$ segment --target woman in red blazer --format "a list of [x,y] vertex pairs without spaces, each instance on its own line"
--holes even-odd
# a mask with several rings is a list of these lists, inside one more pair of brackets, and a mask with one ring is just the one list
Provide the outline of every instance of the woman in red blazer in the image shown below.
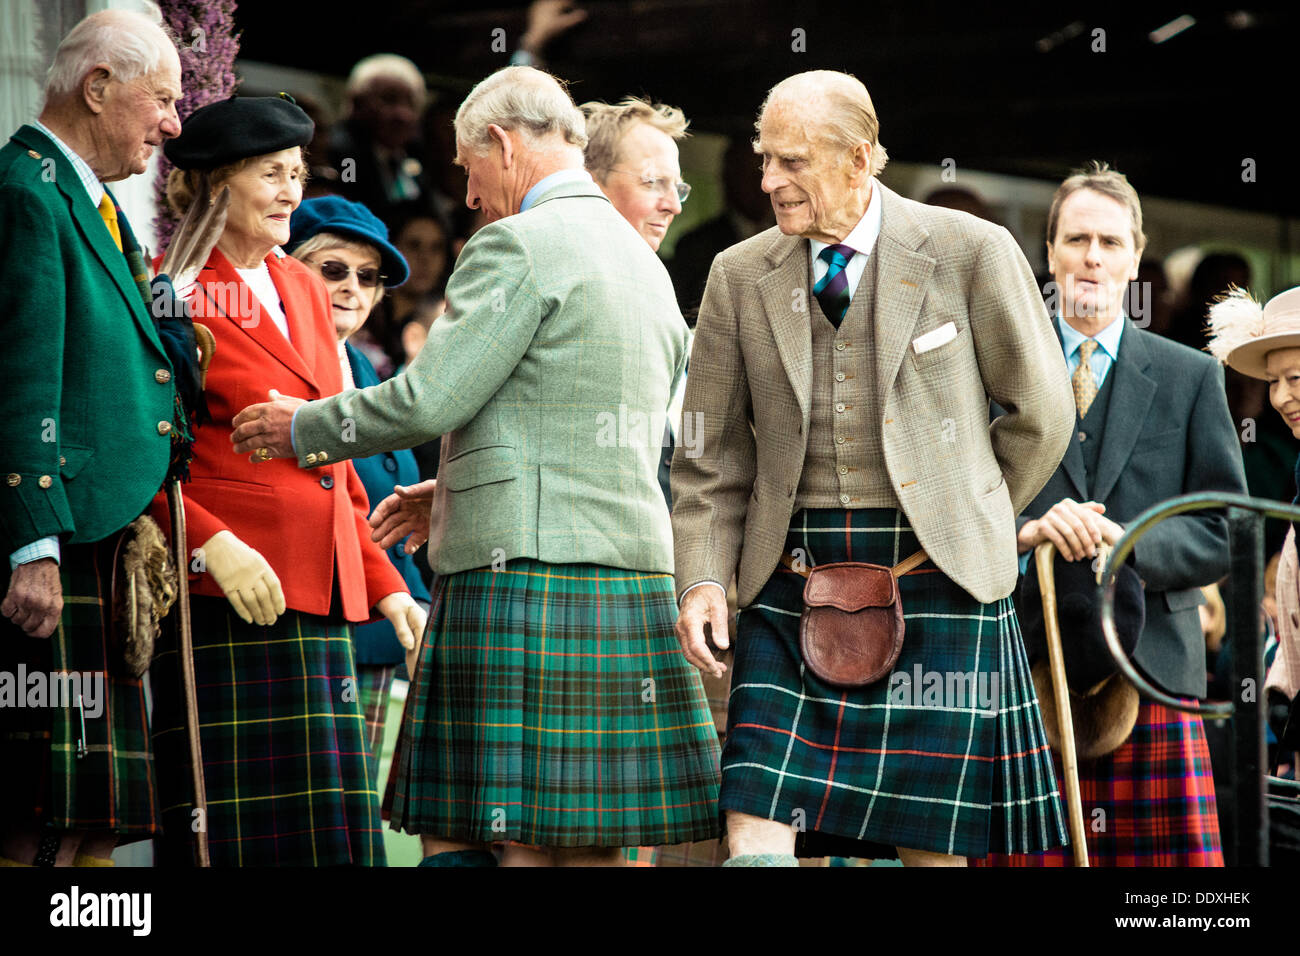
[[[312,138],[312,120],[287,98],[235,98],[203,107],[192,114],[166,154],[177,168],[169,182],[168,201],[182,213],[195,194],[200,170],[208,173],[215,192],[228,185],[232,194],[225,229],[192,290],[179,290],[216,339],[204,391],[212,421],[196,430],[190,482],[184,484],[197,692],[208,809],[206,824],[213,865],[382,865],[384,861],[378,782],[370,776],[351,637],[352,625],[385,616],[408,647],[424,626],[424,612],[413,602],[400,575],[369,536],[367,495],[350,461],[306,471],[289,459],[253,462],[231,451],[231,419],[240,409],[275,392],[310,400],[343,389],[330,301],[319,276],[277,248],[289,238],[289,216],[301,201],[304,166],[300,147]],[[183,843],[168,846],[178,860],[187,854],[191,820],[185,735],[174,647],[166,647],[155,661],[155,730],[166,833],[185,835]],[[162,520],[167,511],[160,495],[153,512]]]

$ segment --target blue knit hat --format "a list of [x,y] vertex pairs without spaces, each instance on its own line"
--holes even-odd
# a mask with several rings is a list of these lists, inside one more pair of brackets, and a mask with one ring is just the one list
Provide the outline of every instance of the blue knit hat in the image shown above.
[[287,249],[290,253],[301,244],[321,233],[327,233],[368,243],[378,249],[381,259],[381,272],[387,277],[384,284],[386,288],[400,286],[409,277],[409,268],[404,256],[389,242],[387,226],[363,205],[332,195],[304,200],[294,212],[290,220],[291,234]]

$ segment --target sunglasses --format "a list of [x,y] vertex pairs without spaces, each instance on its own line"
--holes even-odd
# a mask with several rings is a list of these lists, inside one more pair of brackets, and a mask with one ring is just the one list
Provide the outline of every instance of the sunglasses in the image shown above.
[[[325,279],[332,282],[345,280],[354,270],[345,263],[335,260],[327,260],[314,264]],[[389,277],[381,274],[377,268],[366,267],[355,270],[359,284],[364,287],[369,288],[376,287]]]

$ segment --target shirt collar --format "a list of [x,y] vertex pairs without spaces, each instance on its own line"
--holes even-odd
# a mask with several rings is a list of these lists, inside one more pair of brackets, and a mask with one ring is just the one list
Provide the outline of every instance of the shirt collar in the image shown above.
[[[873,180],[868,205],[862,217],[842,242],[854,249],[857,254],[870,255],[881,229],[882,216],[878,190]],[[814,261],[829,244],[810,238],[810,254]]]
[[[1125,325],[1125,314],[1121,314],[1093,338],[1113,362],[1117,360],[1120,339]],[[1073,328],[1058,312],[1056,319],[1062,337],[1064,353],[1067,357],[1072,356],[1084,340],[1088,337]]]
[[558,185],[569,182],[592,182],[592,176],[584,169],[564,169],[551,174],[538,181],[525,195],[521,203],[520,212],[527,211],[546,192]]
[[39,120],[34,120],[35,127],[51,139],[72,165],[76,171],[94,206],[98,207],[105,193],[105,188],[88,164],[64,142]]

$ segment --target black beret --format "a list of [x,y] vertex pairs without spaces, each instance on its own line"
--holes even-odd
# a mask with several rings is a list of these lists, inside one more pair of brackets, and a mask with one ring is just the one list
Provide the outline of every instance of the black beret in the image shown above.
[[271,97],[234,97],[200,107],[184,121],[180,135],[164,144],[163,152],[172,165],[184,170],[210,170],[245,158],[267,154],[295,146],[306,146],[314,135],[314,122],[287,94]]

